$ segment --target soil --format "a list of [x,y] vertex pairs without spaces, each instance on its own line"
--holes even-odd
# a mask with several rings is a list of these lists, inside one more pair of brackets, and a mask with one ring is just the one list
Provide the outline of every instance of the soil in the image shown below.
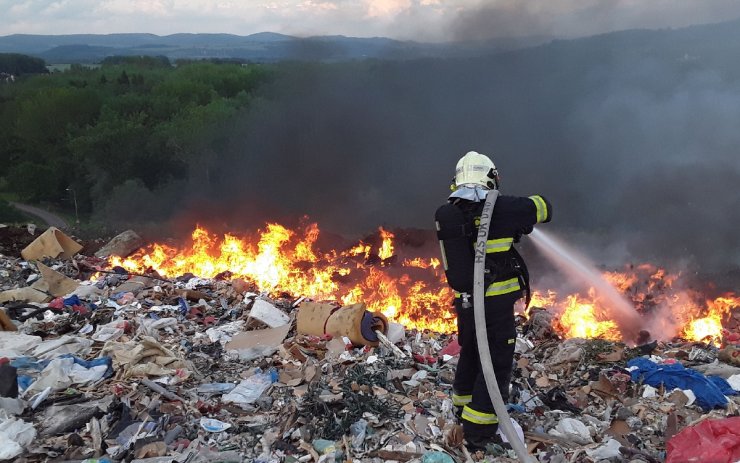
[[[0,254],[8,257],[17,258],[21,257],[21,251],[45,231],[45,228],[36,228],[35,233],[31,234],[26,227],[7,226],[5,227],[0,227]],[[85,240],[81,240],[73,235],[69,237],[80,243],[83,247],[79,254],[91,256],[107,242],[107,239]]]
[[27,227],[17,227],[9,226],[0,228],[0,254],[11,257],[20,257],[21,250],[23,249],[35,239],[44,231],[37,229],[35,235],[29,234]]

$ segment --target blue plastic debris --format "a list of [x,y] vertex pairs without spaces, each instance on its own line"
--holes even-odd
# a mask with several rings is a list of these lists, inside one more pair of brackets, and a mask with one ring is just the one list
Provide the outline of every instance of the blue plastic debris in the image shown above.
[[716,407],[727,407],[728,401],[722,390],[711,380],[698,371],[686,368],[679,363],[671,364],[658,364],[644,357],[639,357],[628,361],[627,367],[637,367],[631,371],[631,379],[636,382],[642,379],[647,384],[658,388],[661,384],[670,389],[678,388],[684,390],[690,390],[695,394],[697,403],[706,411]]
[[65,306],[75,306],[84,305],[77,295],[73,295],[68,298],[62,300]]
[[180,297],[178,300],[179,309],[180,313],[182,316],[186,316],[190,311],[190,309],[187,302],[184,298]]
[[446,453],[437,451],[431,451],[424,454],[421,459],[421,463],[454,463],[454,461],[450,455]]

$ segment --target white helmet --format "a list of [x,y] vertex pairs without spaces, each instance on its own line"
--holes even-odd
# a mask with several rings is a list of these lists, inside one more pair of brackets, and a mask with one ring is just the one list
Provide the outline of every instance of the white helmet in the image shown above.
[[456,189],[462,186],[481,186],[491,190],[499,188],[499,179],[497,170],[492,160],[487,156],[474,151],[470,151],[463,156],[457,163],[454,181]]

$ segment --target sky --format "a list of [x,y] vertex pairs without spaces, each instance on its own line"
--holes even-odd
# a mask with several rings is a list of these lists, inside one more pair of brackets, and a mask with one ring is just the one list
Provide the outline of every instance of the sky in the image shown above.
[[715,22],[740,17],[740,1],[734,0],[0,0],[0,35],[22,34],[50,34],[147,32],[162,35],[177,33],[227,33],[243,35],[267,31],[300,36],[325,35],[343,35],[359,37],[382,36],[406,40],[439,41],[509,37],[540,36],[567,38],[633,28],[663,28]]

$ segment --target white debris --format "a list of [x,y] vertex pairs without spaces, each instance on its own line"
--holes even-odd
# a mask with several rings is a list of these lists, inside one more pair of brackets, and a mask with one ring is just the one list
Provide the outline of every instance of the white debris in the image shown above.
[[288,323],[290,319],[287,314],[286,314],[272,304],[262,299],[256,299],[249,314],[250,317],[256,319],[272,328],[280,327]]
[[597,461],[608,460],[606,459],[615,458],[621,456],[620,449],[621,444],[616,440],[611,438],[600,446],[593,449],[586,449],[586,454],[591,458]]
[[737,375],[733,375],[727,379],[728,382],[733,389],[737,391],[740,391],[740,374],[735,374]]
[[563,418],[556,426],[556,427],[548,431],[548,433],[557,437],[563,437],[574,441],[580,444],[585,444],[592,443],[593,440],[587,427],[585,424],[578,420],[573,418]]
[[9,417],[4,410],[0,410],[0,460],[8,460],[19,456],[27,446],[31,444],[36,438],[36,431],[33,425],[22,420]]
[[642,395],[643,399],[644,398],[656,397],[657,393],[657,389],[649,385],[645,385]]

